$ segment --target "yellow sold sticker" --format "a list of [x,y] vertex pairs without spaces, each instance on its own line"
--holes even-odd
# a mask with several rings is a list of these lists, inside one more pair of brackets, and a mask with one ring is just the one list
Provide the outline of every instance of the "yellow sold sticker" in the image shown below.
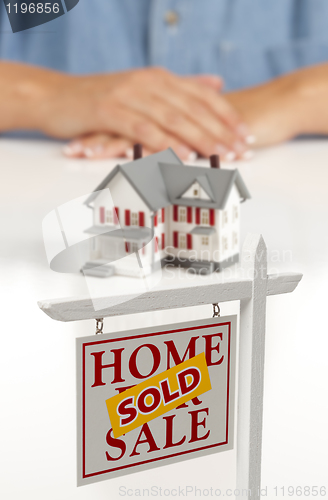
[[201,353],[129,389],[106,400],[107,408],[113,431],[114,438],[117,438],[126,433],[161,415],[170,411],[180,405],[210,390],[211,386],[209,374],[204,353]]

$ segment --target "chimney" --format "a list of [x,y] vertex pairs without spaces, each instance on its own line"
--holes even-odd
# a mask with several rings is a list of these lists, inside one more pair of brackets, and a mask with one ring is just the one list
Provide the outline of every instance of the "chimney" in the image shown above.
[[211,168],[220,168],[220,160],[219,155],[211,155],[210,158],[210,164]]
[[138,159],[142,158],[142,145],[140,144],[135,144],[133,148],[133,158],[134,160],[138,160]]

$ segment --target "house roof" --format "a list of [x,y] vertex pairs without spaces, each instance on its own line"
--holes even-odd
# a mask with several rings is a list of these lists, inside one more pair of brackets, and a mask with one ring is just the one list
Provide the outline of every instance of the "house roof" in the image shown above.
[[[229,196],[231,189],[235,183],[236,186],[242,199],[249,199],[251,196],[238,170],[232,170],[200,167],[194,166],[177,165],[161,162],[159,166],[160,168],[171,204],[178,204],[188,206],[199,206],[212,208],[223,209]],[[202,186],[209,196],[208,186],[211,190],[211,200],[207,200],[192,198],[182,198],[181,194],[185,193],[192,183],[201,180]],[[203,182],[206,177],[207,183]]]
[[[84,203],[88,205],[96,198],[101,190],[106,188],[115,175],[120,171],[130,183],[149,208],[154,211],[172,204],[187,206],[198,206],[212,208],[223,209],[233,186],[236,185],[242,199],[250,199],[250,194],[238,170],[231,170],[190,166],[184,165],[171,148],[162,152],[121,165],[117,165],[97,187]],[[181,197],[194,182],[198,182],[211,199],[209,200]]]
[[213,227],[201,226],[196,226],[191,230],[190,234],[193,234],[206,236],[210,236],[210,235],[215,233],[216,232],[214,228]]
[[170,205],[170,201],[168,197],[166,188],[159,166],[160,161],[170,164],[177,164],[183,166],[181,161],[171,148],[170,149],[121,165],[117,165],[97,187],[93,193],[88,198],[84,204],[90,204],[98,195],[98,191],[105,189],[114,176],[120,171],[131,184],[149,208],[154,211]]

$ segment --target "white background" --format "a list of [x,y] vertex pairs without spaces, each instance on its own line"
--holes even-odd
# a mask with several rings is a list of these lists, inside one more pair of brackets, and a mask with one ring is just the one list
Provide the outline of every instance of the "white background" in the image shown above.
[[[0,143],[1,179],[1,331],[0,496],[6,500],[31,499],[35,500],[120,499],[119,487],[134,489],[155,486],[170,489],[189,485],[201,489],[220,489],[227,497],[226,488],[235,488],[235,451],[197,459],[80,488],[76,488],[75,383],[75,337],[93,334],[94,322],[88,321],[66,324],[53,321],[38,309],[36,300],[84,294],[88,292],[82,277],[54,273],[49,269],[44,250],[41,228],[42,219],[57,206],[92,191],[108,172],[114,162],[104,161],[65,160],[61,154],[61,146],[55,143],[18,142],[2,139]],[[268,247],[271,270],[303,271],[304,277],[295,293],[268,298],[265,378],[262,485],[268,488],[268,498],[285,498],[279,488],[277,497],[273,486],[326,486],[328,495],[328,455],[327,340],[328,216],[328,140],[296,142],[259,152],[253,162],[237,164],[253,198],[242,206],[242,242],[248,232],[262,233]],[[105,332],[191,320],[211,316],[211,305],[201,307],[106,319]],[[222,306],[223,315],[238,312],[238,302]]]

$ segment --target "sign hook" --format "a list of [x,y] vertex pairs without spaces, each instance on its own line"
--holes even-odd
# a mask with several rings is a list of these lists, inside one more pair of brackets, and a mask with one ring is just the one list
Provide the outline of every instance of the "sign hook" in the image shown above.
[[219,303],[214,303],[213,306],[213,318],[216,317],[220,317],[220,308],[218,304]]
[[96,321],[96,329],[95,333],[96,335],[98,334],[102,334],[103,332],[103,326],[104,322],[103,324],[104,319],[102,318],[94,320]]

